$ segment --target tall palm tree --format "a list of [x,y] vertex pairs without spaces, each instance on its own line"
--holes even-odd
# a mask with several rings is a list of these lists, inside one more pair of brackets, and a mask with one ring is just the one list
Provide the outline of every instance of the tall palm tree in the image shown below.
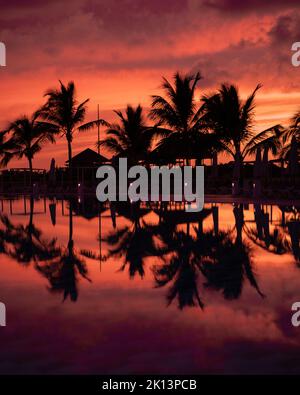
[[121,124],[110,124],[106,132],[106,138],[99,144],[113,153],[117,157],[126,157],[132,163],[136,163],[147,160],[150,151],[154,130],[153,128],[146,125],[142,107],[139,105],[135,108],[128,104],[125,111],[125,114],[120,111],[114,111],[119,118]]
[[298,149],[298,154],[300,151],[300,109],[292,118],[290,122],[290,125],[286,130],[283,136],[284,147],[282,149],[281,156],[283,157],[287,157],[290,151],[291,151],[292,145],[291,143],[293,139],[296,140]]
[[15,120],[10,124],[5,132],[4,132],[8,137],[2,148],[2,156],[1,165],[5,166],[14,158],[20,159],[24,157],[28,160],[30,175],[30,186],[32,183],[33,159],[36,154],[41,151],[42,147],[48,142],[54,143],[55,139],[55,135],[58,131],[55,125],[48,122],[40,121],[38,119],[38,113],[34,113],[31,117],[24,116]]
[[222,140],[224,151],[228,153],[234,159],[238,174],[241,174],[243,161],[247,155],[252,154],[259,148],[271,150],[273,154],[278,153],[281,145],[280,139],[283,131],[282,125],[276,125],[256,135],[253,130],[254,122],[255,98],[257,91],[262,87],[258,84],[254,90],[244,102],[239,95],[238,89],[235,85],[222,84],[218,92],[207,96],[202,96],[204,114],[202,120],[206,123],[207,127],[215,131]]
[[164,77],[162,87],[165,96],[156,95],[152,96],[152,108],[150,112],[150,118],[159,122],[160,127],[156,129],[163,138],[158,144],[157,149],[157,153],[161,156],[166,155],[170,159],[175,159],[192,157],[195,158],[195,154],[202,155],[204,145],[206,152],[217,144],[216,136],[209,134],[201,118],[202,108],[197,104],[195,95],[197,84],[201,78],[200,74],[182,76],[177,72],[174,76],[174,81],[173,85]]
[[199,73],[195,75],[188,75],[182,76],[177,72],[174,77],[174,86],[164,77],[162,87],[166,97],[156,95],[152,96],[152,108],[150,114],[151,118],[158,121],[163,125],[166,126],[165,133],[169,134],[173,132],[187,132],[196,126],[199,119],[200,113],[196,106],[195,97],[195,92],[197,84],[201,77]]
[[81,131],[88,130],[97,125],[97,124],[106,125],[105,121],[100,119],[95,121],[84,124],[82,124],[86,115],[88,99],[84,100],[83,102],[79,103],[76,97],[76,91],[74,82],[70,81],[66,86],[60,81],[60,87],[57,89],[51,89],[46,92],[45,95],[48,99],[46,103],[39,111],[39,115],[44,119],[53,124],[66,139],[68,148],[68,160],[69,168],[72,169],[72,143],[75,131]]

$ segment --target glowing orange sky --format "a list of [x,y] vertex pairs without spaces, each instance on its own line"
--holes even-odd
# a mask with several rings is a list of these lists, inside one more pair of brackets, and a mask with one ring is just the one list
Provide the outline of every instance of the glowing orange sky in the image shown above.
[[[291,44],[300,40],[300,18],[298,1],[290,0],[283,2],[277,0],[263,4],[256,0],[241,1],[233,0],[173,0],[155,1],[113,0],[107,1],[75,0],[64,8],[58,0],[41,2],[30,0],[25,3],[20,0],[12,0],[1,7],[0,24],[0,40],[7,45],[7,68],[0,68],[0,127],[5,127],[7,122],[22,114],[29,114],[42,103],[45,90],[56,85],[59,78],[64,81],[74,80],[77,86],[79,99],[91,98],[87,120],[95,118],[97,106],[99,102],[102,117],[110,121],[114,119],[113,109],[123,109],[127,103],[149,106],[151,94],[158,93],[161,77],[171,78],[175,71],[190,72],[200,71],[204,78],[199,84],[198,96],[216,89],[221,82],[233,82],[239,86],[242,95],[247,95],[259,82],[264,84],[257,97],[257,128],[262,129],[278,122],[286,122],[300,106],[300,69],[291,66]],[[35,167],[48,167],[51,157],[55,156],[59,164],[63,164],[66,158],[65,141],[59,140],[55,146],[46,147],[35,160]],[[96,131],[76,137],[74,143],[74,153],[88,146],[93,148],[96,138]]]

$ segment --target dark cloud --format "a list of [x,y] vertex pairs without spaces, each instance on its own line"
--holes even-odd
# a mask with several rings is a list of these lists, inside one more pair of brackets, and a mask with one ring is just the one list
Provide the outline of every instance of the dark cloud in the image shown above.
[[240,12],[253,11],[258,12],[264,10],[268,10],[276,8],[284,9],[292,7],[300,7],[299,0],[284,0],[286,1],[278,0],[265,0],[267,1],[256,0],[203,0],[203,4],[209,7],[223,11],[235,13],[236,12]]
[[300,14],[291,13],[284,15],[278,17],[272,28],[269,32],[269,36],[271,39],[275,47],[282,44],[290,44],[295,41],[299,41],[300,37]]

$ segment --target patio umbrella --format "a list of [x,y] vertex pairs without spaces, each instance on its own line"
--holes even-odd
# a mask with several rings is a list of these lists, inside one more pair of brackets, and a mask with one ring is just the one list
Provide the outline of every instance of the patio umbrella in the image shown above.
[[288,165],[289,173],[291,176],[295,176],[297,174],[298,166],[298,145],[295,136],[293,136],[291,143],[291,148],[289,154],[289,163]]
[[49,209],[51,221],[52,225],[55,226],[56,224],[56,203],[54,202],[49,204]]
[[56,180],[55,167],[55,160],[56,159],[52,158],[50,166],[49,175],[49,183],[52,185],[54,185]]
[[110,209],[111,217],[114,230],[116,227],[116,208],[114,203],[112,201],[110,204]]

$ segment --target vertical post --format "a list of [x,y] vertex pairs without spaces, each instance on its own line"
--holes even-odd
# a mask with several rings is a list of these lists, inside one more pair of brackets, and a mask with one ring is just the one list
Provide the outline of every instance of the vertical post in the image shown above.
[[102,235],[102,228],[101,213],[101,209],[102,209],[101,205],[98,205],[99,209],[99,213],[98,220],[99,218],[98,226],[98,230],[99,248],[99,263],[100,273],[102,270],[102,239],[101,241]]
[[97,121],[98,137],[98,153],[100,156],[100,125],[99,121],[100,119],[99,104],[97,106],[97,119],[98,123]]

